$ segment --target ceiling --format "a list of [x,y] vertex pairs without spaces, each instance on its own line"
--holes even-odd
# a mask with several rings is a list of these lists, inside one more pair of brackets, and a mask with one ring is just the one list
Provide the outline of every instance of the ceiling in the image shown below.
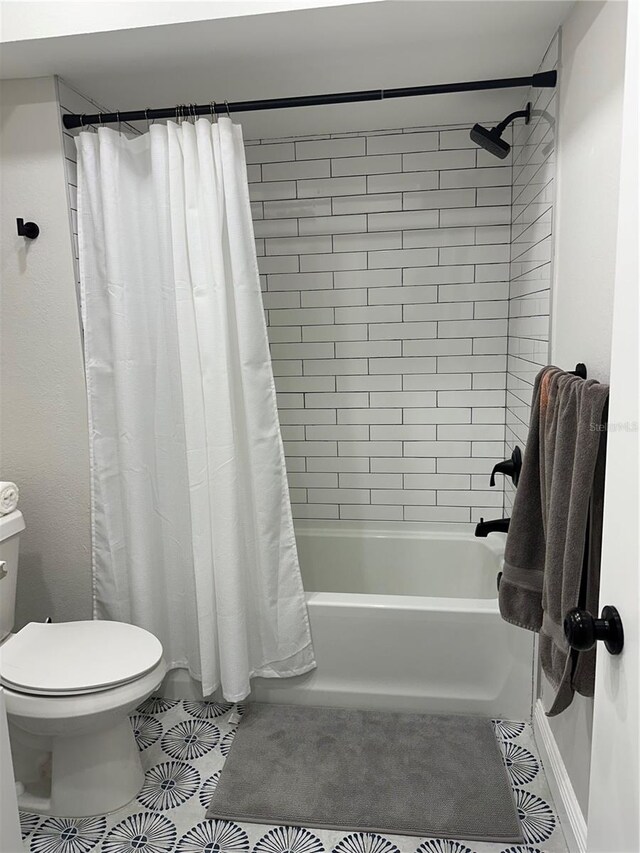
[[364,0],[88,0],[0,0],[1,19],[0,42],[5,42],[160,25],[192,21],[200,21],[305,8],[335,5]]
[[[574,4],[572,0],[389,0],[319,8],[47,38],[3,44],[0,71],[3,77],[29,77],[56,74],[107,108],[120,110],[167,106],[177,103],[202,103],[253,99],[527,75],[535,72],[553,35]],[[454,124],[499,119],[522,104],[525,90],[516,89],[240,114],[246,139],[393,127]]]

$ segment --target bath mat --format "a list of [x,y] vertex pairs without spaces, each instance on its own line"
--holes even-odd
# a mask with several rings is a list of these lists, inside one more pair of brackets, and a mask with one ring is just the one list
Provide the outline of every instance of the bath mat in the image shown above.
[[491,723],[488,719],[458,716],[437,716],[255,703],[249,705],[240,724],[207,812],[207,819],[222,818],[251,823],[296,825],[311,828],[377,832],[504,843],[523,841],[512,791]]

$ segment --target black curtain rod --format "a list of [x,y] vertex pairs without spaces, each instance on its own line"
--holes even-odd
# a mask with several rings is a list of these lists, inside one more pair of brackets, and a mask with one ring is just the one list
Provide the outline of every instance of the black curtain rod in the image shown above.
[[272,99],[198,105],[178,105],[174,107],[93,114],[64,114],[63,119],[64,128],[70,129],[92,125],[160,119],[180,118],[237,112],[265,110],[382,100],[407,97],[520,87],[555,87],[558,73],[554,70],[530,76],[388,89],[379,89]]

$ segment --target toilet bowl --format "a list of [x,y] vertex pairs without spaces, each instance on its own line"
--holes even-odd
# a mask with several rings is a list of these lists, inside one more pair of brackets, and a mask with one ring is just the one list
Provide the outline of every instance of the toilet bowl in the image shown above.
[[116,810],[135,798],[143,785],[144,775],[128,715],[161,684],[166,671],[161,643],[150,632],[132,625],[108,621],[80,621],[63,623],[31,623],[5,639],[0,646],[0,682],[3,687],[10,729],[16,781],[19,785],[19,804],[22,809],[58,816],[81,817],[102,814]]

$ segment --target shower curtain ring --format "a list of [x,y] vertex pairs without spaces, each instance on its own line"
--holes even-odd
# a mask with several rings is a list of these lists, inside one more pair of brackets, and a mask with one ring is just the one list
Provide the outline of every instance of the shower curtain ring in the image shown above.
[[217,122],[216,104],[215,100],[214,100],[210,102],[210,103],[212,122],[213,123]]
[[226,108],[227,116],[230,120],[231,119],[229,105],[228,101],[225,99],[224,103]]

